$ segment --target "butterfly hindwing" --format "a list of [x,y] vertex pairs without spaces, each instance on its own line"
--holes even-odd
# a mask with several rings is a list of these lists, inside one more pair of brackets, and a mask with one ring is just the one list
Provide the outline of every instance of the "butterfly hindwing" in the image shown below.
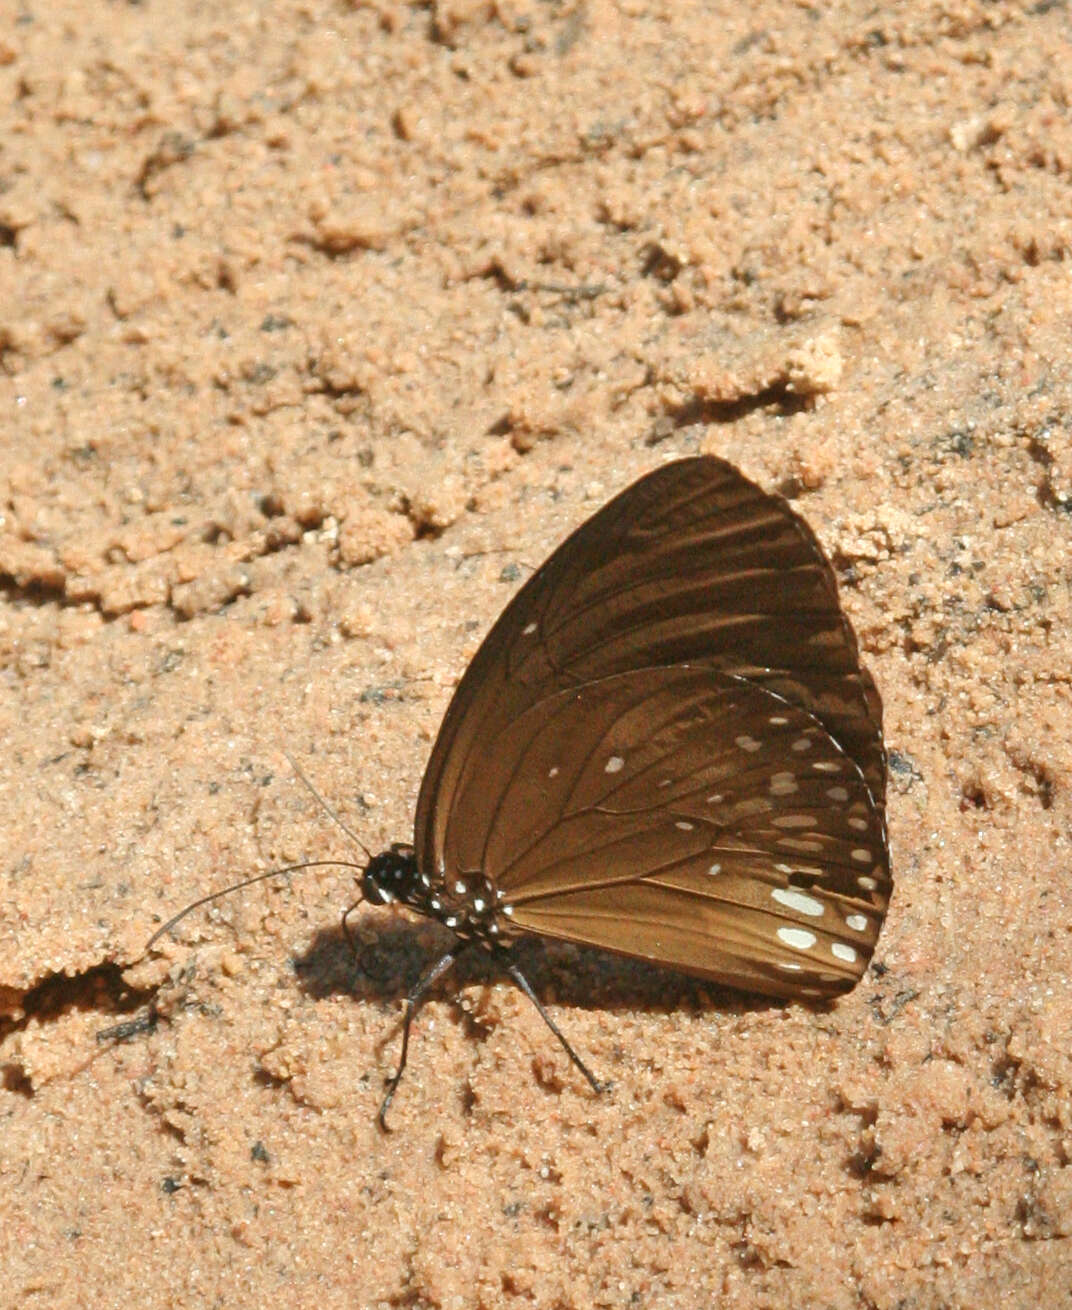
[[670,666],[614,676],[557,694],[518,717],[464,772],[446,837],[448,866],[463,876],[481,870],[497,886],[515,927],[633,955],[723,982],[776,994],[827,994],[851,987],[867,965],[888,900],[889,877],[883,821],[858,768],[815,718],[750,682],[700,667]]

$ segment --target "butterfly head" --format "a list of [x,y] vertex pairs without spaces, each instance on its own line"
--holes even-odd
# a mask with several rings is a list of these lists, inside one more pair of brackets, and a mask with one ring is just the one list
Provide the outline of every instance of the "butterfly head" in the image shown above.
[[371,857],[362,874],[361,881],[362,898],[367,904],[384,905],[393,903],[412,904],[415,891],[421,884],[412,847],[395,842],[388,850]]

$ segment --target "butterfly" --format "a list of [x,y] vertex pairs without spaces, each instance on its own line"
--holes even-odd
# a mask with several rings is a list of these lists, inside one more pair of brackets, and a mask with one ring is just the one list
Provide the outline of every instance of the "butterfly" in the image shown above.
[[885,817],[886,766],[881,699],[839,602],[835,574],[814,534],[782,497],[766,493],[723,459],[704,455],[666,463],[633,483],[573,532],[519,590],[482,643],[453,694],[423,777],[412,845],[398,843],[368,860],[359,877],[362,903],[399,905],[443,923],[456,939],[406,997],[400,1059],[379,1111],[382,1126],[406,1065],[412,1019],[432,986],[465,950],[483,951],[521,987],[594,1090],[603,1086],[569,1044],[510,955],[511,944],[530,934],[607,950],[747,991],[785,998],[825,999],[853,988],[872,957],[892,889]]

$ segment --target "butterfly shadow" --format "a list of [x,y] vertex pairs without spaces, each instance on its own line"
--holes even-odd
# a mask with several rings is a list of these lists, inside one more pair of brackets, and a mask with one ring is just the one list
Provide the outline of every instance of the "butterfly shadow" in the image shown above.
[[[499,961],[482,949],[473,947],[460,953],[446,977],[437,979],[428,996],[453,999],[455,1015],[470,1038],[481,1042],[496,1026],[462,990],[469,986],[486,987],[501,981],[513,987],[506,965],[516,966],[540,1004],[543,1018],[596,1091],[610,1090],[616,1081],[601,1082],[541,1005],[549,1003],[612,1013],[718,1012],[728,1017],[784,1008],[785,1002],[719,987],[665,968],[596,949],[533,937],[520,939]],[[386,1115],[407,1063],[408,1029],[400,1003],[457,944],[457,937],[435,925],[398,920],[367,928],[350,940],[340,927],[318,932],[304,954],[291,960],[299,985],[313,1000],[341,995],[372,1002],[385,1011],[395,1005],[398,1022],[389,1024],[375,1045],[381,1056],[396,1043],[402,1030],[401,1061],[394,1076],[388,1080],[378,1122],[389,1131]],[[615,1064],[625,1057],[625,1050],[615,1046]],[[548,1078],[547,1087],[558,1087],[557,1076]]]
[[[508,955],[543,1002],[591,1011],[668,1013],[683,1009],[739,1014],[782,1008],[785,1002],[772,998],[745,994],[650,963],[587,947],[526,936],[511,947]],[[433,966],[458,940],[439,926],[398,919],[366,929],[351,944],[340,927],[319,930],[304,953],[291,961],[300,986],[313,999],[344,995],[382,1005],[401,1002]],[[513,985],[502,962],[475,946],[461,953],[446,978],[434,984],[431,997],[456,997],[468,986]]]

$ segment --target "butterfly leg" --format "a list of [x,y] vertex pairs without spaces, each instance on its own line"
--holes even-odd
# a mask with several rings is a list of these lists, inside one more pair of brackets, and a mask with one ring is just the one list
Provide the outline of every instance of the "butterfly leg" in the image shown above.
[[601,1083],[588,1068],[540,1002],[528,981],[516,964],[510,961],[504,961],[503,965],[511,978],[532,1003],[547,1026],[556,1037],[574,1065],[581,1072],[592,1088],[597,1094],[610,1090],[611,1083]]
[[349,924],[349,916],[364,903],[359,899],[349,906],[343,913],[341,917],[341,928],[352,953],[356,955],[358,950],[358,939]]
[[413,1018],[428,992],[435,983],[452,965],[468,944],[461,942],[445,954],[423,975],[405,998],[402,1045],[398,1067],[394,1075],[387,1080],[387,1089],[379,1111],[378,1117],[381,1128],[385,1131],[389,1131],[386,1121],[386,1115],[400,1082],[407,1063],[409,1038]]

